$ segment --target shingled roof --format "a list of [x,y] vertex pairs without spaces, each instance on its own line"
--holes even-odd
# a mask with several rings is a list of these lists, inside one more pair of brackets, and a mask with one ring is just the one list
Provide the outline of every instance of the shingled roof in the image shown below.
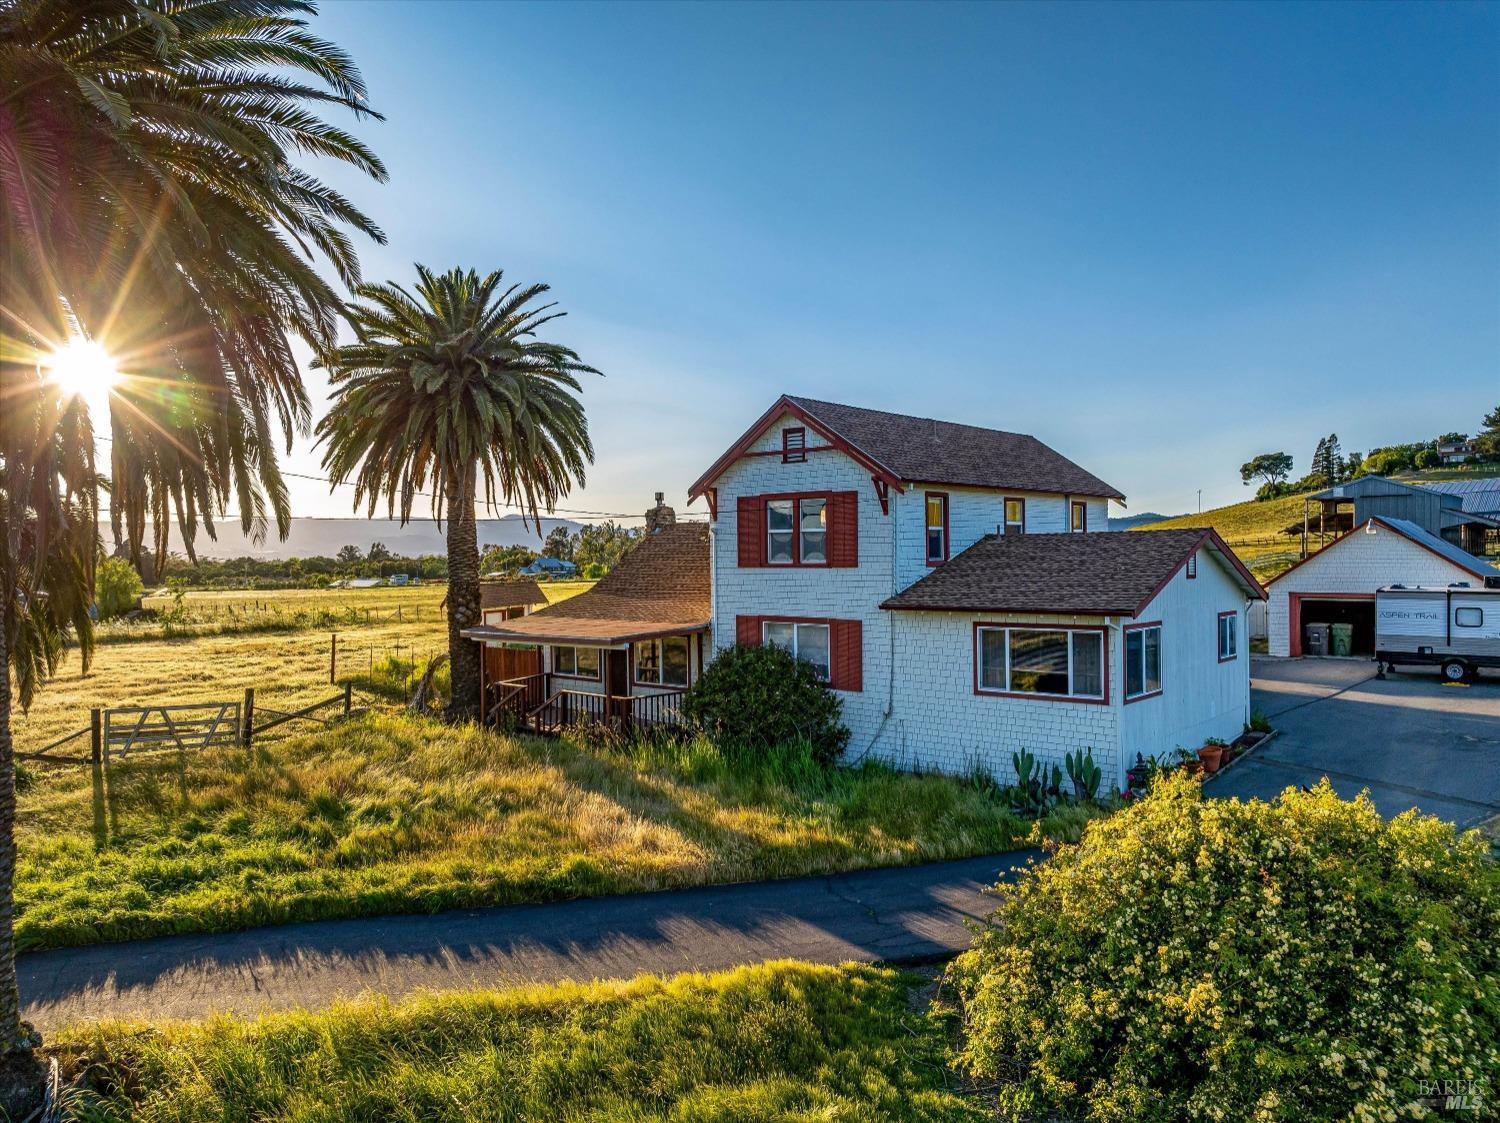
[[1264,599],[1264,590],[1217,533],[1208,528],[1154,531],[989,535],[881,605],[885,609],[1116,616],[1137,616],[1199,547],[1207,547],[1251,596]]
[[480,587],[482,609],[543,604],[547,603],[547,598],[535,581],[528,578],[512,579],[482,580]]
[[789,411],[892,483],[923,483],[1048,492],[1124,500],[1119,491],[1032,436],[957,423],[886,412],[785,394],[690,490],[691,497],[699,495],[779,416]]
[[710,614],[709,528],[703,523],[680,523],[664,527],[635,545],[608,574],[588,590],[524,617],[466,630],[463,634],[471,639],[542,643],[577,643],[608,646],[656,636],[707,630]]

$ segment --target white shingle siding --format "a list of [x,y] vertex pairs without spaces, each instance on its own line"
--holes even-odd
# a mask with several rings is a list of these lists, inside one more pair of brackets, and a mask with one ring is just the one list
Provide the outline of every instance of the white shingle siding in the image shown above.
[[1474,575],[1387,527],[1374,524],[1374,535],[1362,529],[1333,543],[1268,586],[1268,652],[1274,656],[1290,656],[1289,593],[1312,595],[1320,593],[1364,594],[1373,597],[1379,587],[1394,584],[1442,586],[1454,582],[1480,583]]
[[[1125,704],[1122,711],[1123,764],[1127,769],[1137,755],[1169,759],[1178,747],[1194,750],[1212,736],[1228,741],[1239,735],[1250,718],[1249,658],[1245,593],[1208,551],[1199,550],[1197,578],[1189,579],[1181,568],[1136,619],[1123,623],[1162,621],[1162,694]],[[1218,657],[1218,614],[1232,610],[1236,615],[1238,656],[1221,664]],[[1122,640],[1117,660],[1123,687],[1124,659]]]
[[[1123,706],[1124,668],[1120,621],[1089,617],[882,611],[879,603],[932,571],[925,563],[925,492],[942,491],[949,495],[950,558],[1001,524],[1006,495],[1025,497],[1027,533],[1060,532],[1069,528],[1069,495],[911,484],[903,493],[890,492],[890,513],[883,512],[868,470],[840,451],[811,452],[804,463],[783,464],[779,455],[742,456],[716,479],[718,517],[713,528],[713,648],[733,646],[738,615],[827,617],[862,621],[862,692],[839,692],[851,736],[849,759],[872,757],[903,768],[965,774],[979,769],[1005,781],[1013,779],[1012,753],[1025,747],[1046,764],[1062,766],[1067,752],[1090,748],[1108,786],[1120,786],[1135,752],[1166,753],[1177,742],[1238,734],[1250,711],[1243,591],[1206,555],[1192,583],[1179,574],[1151,605],[1164,621],[1164,674],[1170,683],[1162,698]],[[973,632],[976,621],[1046,626],[1107,624],[1108,701],[1102,704],[975,694]],[[858,493],[859,561],[857,568],[738,567],[737,498],[787,492],[848,490]],[[1241,657],[1235,663],[1217,663],[1217,612],[1232,609],[1239,612]],[[782,427],[802,424],[788,416],[772,424],[749,451],[780,453]],[[1106,499],[1088,499],[1090,528],[1106,529]],[[827,443],[809,429],[806,443],[811,449]]]

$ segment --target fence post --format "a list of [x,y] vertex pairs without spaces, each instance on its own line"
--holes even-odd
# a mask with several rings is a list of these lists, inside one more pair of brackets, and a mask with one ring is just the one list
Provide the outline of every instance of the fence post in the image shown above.
[[352,706],[352,682],[345,682],[343,690],[343,714],[345,718],[350,717]]
[[336,680],[336,666],[337,632],[330,632],[330,649],[329,684],[335,684]]
[[91,734],[91,761],[96,769],[102,765],[103,757],[102,712],[98,707],[90,710]]
[[254,687],[247,687],[244,692],[241,740],[244,747],[248,749],[252,746],[253,732],[254,702]]

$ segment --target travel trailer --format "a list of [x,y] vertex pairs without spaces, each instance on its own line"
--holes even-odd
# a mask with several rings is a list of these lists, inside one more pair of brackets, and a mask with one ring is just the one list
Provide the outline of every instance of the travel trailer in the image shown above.
[[1463,583],[1444,586],[1414,586],[1392,585],[1378,589],[1376,601],[1376,657],[1381,674],[1397,665],[1440,665],[1445,680],[1458,683],[1469,679],[1482,667],[1500,667],[1500,589],[1487,582],[1484,588]]

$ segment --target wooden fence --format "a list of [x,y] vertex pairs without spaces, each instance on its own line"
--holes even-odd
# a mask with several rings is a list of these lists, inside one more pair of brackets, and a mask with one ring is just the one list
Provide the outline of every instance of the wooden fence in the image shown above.
[[[250,748],[257,736],[294,721],[313,721],[328,725],[353,713],[352,683],[345,683],[341,692],[290,712],[264,707],[257,709],[254,688],[247,688],[241,701],[180,704],[140,707],[95,708],[90,711],[90,726],[62,736],[37,751],[15,752],[15,760],[100,768],[113,758],[174,748],[183,753],[211,747],[233,745]],[[55,750],[88,736],[89,755],[62,754]],[[338,705],[340,709],[333,717],[321,717],[318,712]]]

